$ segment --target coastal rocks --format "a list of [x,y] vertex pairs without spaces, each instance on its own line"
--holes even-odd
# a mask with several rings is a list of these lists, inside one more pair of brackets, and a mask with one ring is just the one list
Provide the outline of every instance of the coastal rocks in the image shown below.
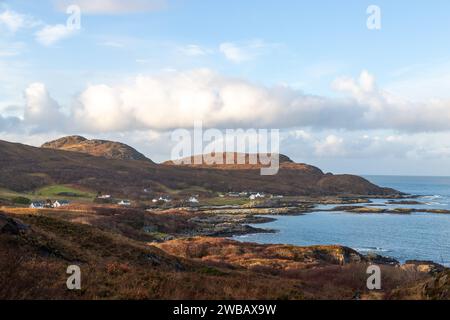
[[423,213],[447,214],[450,214],[450,210],[440,209],[428,209],[406,208],[392,208],[394,209],[372,207],[366,206],[338,206],[330,209],[322,211],[328,211],[333,212],[342,211],[350,213],[373,214],[402,214]]
[[433,213],[438,214],[450,214],[450,210],[438,209],[429,209],[425,210],[421,210],[423,211],[418,210],[421,212]]
[[365,257],[369,263],[377,265],[382,265],[399,266],[400,264],[400,262],[395,259],[389,257],[385,257],[374,253],[371,253],[365,256]]
[[29,227],[18,220],[11,218],[0,212],[0,234],[8,234],[17,235],[19,234],[23,231],[27,230]]
[[409,260],[408,259],[401,267],[403,270],[420,272],[425,273],[432,274],[436,274],[444,271],[445,267],[439,264],[435,263],[431,261]]
[[370,258],[362,255],[356,251],[346,247],[334,245],[326,246],[315,246],[303,247],[288,245],[267,245],[252,243],[242,243],[228,239],[218,238],[197,237],[186,239],[180,239],[159,244],[157,246],[168,253],[179,257],[191,259],[199,259],[205,262],[210,262],[216,264],[224,264],[250,269],[266,270],[268,272],[293,271],[298,270],[313,269],[318,267],[337,266],[343,266],[355,264],[361,264],[374,263],[386,265],[392,265],[398,262],[391,259],[380,257],[379,256]]
[[343,211],[351,213],[384,213],[388,210],[374,207],[354,206],[338,206],[331,209],[325,211]]
[[241,235],[259,233],[268,233],[275,232],[274,230],[254,228],[248,225],[249,224],[267,223],[275,220],[271,218],[254,216],[250,215],[235,215],[226,214],[222,215],[205,215],[199,216],[189,219],[189,222],[197,225],[197,230],[191,235],[198,235],[218,237],[224,237],[236,235]]
[[314,204],[306,203],[302,201],[296,200],[274,199],[269,199],[265,200],[253,201],[249,203],[242,206],[242,208],[251,209],[287,209],[291,208],[297,211],[308,211],[314,208]]
[[423,205],[426,203],[418,202],[420,201],[406,200],[397,201],[393,200],[389,200],[387,203],[387,204],[392,205]]
[[334,264],[344,265],[352,263],[360,263],[365,261],[364,257],[356,251],[347,247],[333,246],[327,247],[321,246],[317,248],[316,254],[322,259],[330,262]]
[[295,207],[284,207],[280,208],[247,208],[229,209],[231,208],[208,210],[202,211],[202,213],[210,215],[300,215],[305,212],[303,208]]

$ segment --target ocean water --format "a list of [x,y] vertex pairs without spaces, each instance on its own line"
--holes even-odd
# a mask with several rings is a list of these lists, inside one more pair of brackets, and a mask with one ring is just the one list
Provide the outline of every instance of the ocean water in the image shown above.
[[[391,257],[403,262],[407,260],[429,260],[450,266],[450,215],[425,213],[416,213],[409,215],[375,214],[354,214],[342,212],[315,212],[300,216],[274,216],[276,221],[266,224],[255,225],[255,227],[277,229],[277,233],[258,234],[233,237],[240,241],[273,244],[289,244],[305,246],[319,244],[324,245],[337,244],[350,247],[362,253],[372,252]],[[381,207],[393,208],[398,207],[411,207],[421,209],[450,209],[450,177],[411,177],[389,176],[366,176],[367,179],[381,186],[390,187],[409,194],[420,195],[416,200],[425,204],[421,205],[389,205],[387,199],[372,199],[373,202]],[[334,206],[320,206],[320,209],[326,208]]]

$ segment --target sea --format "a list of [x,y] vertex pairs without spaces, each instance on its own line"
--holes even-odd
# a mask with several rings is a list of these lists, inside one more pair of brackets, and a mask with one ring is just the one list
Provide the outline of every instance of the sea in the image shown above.
[[[407,260],[421,260],[432,261],[450,267],[450,215],[419,212],[408,215],[384,214],[356,214],[341,212],[326,212],[316,211],[305,215],[293,216],[274,216],[275,221],[270,223],[254,225],[259,228],[276,229],[277,233],[262,233],[234,237],[234,240],[267,244],[289,244],[302,246],[319,245],[332,245],[337,244],[352,248],[364,254],[373,253],[394,258],[403,263]],[[407,194],[419,196],[411,199],[423,203],[422,205],[393,205],[388,203],[389,199],[371,199],[373,205],[385,208],[408,207],[422,209],[450,209],[450,177],[377,176],[364,176],[370,181],[381,186],[393,188]],[[336,205],[319,205],[317,209],[333,209]]]

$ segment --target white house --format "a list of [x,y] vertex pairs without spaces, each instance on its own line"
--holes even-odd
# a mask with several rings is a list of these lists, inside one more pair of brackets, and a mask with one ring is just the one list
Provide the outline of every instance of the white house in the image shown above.
[[194,204],[198,204],[199,202],[199,200],[195,197],[194,196],[189,198],[188,202]]
[[165,196],[161,196],[161,197],[153,199],[152,202],[154,203],[163,202],[167,203],[171,202],[171,199],[169,197]]
[[30,204],[30,208],[35,209],[43,209],[45,205],[45,203],[40,201],[35,201]]
[[252,200],[254,200],[258,198],[264,198],[265,196],[265,195],[261,193],[258,193],[250,195],[249,199]]
[[69,201],[65,200],[56,200],[52,205],[53,208],[57,208],[69,205]]
[[111,199],[111,195],[102,195],[97,198],[101,199]]
[[128,200],[121,200],[119,203],[118,201],[118,205],[123,206],[131,206],[131,202]]

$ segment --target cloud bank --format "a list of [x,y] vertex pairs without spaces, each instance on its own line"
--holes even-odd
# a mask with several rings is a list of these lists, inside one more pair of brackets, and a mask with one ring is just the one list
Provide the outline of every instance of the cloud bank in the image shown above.
[[[450,130],[450,101],[434,100],[423,102],[413,102],[384,91],[377,86],[374,77],[364,70],[357,79],[344,77],[334,81],[333,88],[343,96],[338,98],[309,95],[286,86],[265,87],[240,79],[223,76],[207,69],[199,69],[186,72],[170,72],[157,75],[139,76],[130,83],[114,86],[103,84],[91,85],[79,94],[66,113],[61,112],[62,108],[50,95],[44,84],[38,83],[30,85],[25,92],[26,104],[24,111],[24,123],[38,130],[54,130],[60,127],[60,123],[68,123],[73,130],[95,133],[122,132],[141,130],[151,130],[162,131],[178,128],[191,128],[195,121],[202,121],[205,127],[230,128],[282,128],[305,127],[324,130],[330,129],[359,130],[394,130],[402,132],[434,132]],[[329,144],[337,143],[336,139],[330,137]]]

